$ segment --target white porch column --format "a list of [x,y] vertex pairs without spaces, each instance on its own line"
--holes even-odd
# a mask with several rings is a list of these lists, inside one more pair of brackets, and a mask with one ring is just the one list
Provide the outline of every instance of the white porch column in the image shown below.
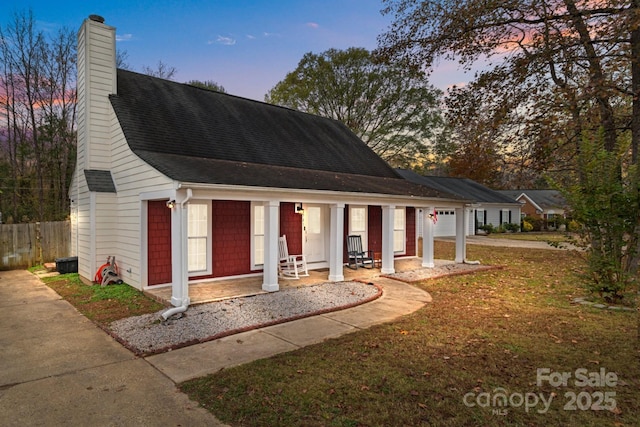
[[264,237],[264,255],[263,280],[262,289],[269,292],[274,292],[279,290],[278,275],[278,259],[279,215],[279,201],[269,201],[264,203],[264,220],[265,224]]
[[344,266],[343,253],[344,227],[344,215],[345,203],[339,203],[330,206],[330,236],[329,259],[329,265],[330,269],[328,279],[334,282],[344,281],[344,274],[343,270]]
[[455,251],[456,249],[455,262],[458,263],[464,263],[466,258],[466,227],[468,219],[467,208],[455,208],[456,224],[456,238]]
[[434,258],[434,225],[432,217],[435,208],[431,206],[424,210],[423,215],[423,252],[422,267],[431,268],[435,267]]
[[381,274],[391,274],[395,273],[394,262],[394,223],[395,205],[388,205],[386,206],[382,206],[382,259]]
[[171,304],[176,307],[187,307],[190,303],[188,277],[188,248],[187,244],[188,222],[188,204],[184,203],[177,203],[171,210],[172,274],[172,291]]

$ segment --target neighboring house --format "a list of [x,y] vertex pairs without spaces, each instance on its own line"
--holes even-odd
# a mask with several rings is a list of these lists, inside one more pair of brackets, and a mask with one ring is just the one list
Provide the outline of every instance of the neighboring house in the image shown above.
[[566,218],[566,200],[558,190],[550,190],[502,190],[501,193],[520,203],[522,216],[528,216],[546,220],[550,220],[557,216]]
[[[123,281],[139,289],[171,285],[173,305],[184,311],[189,304],[189,283],[261,275],[263,290],[278,291],[278,237],[286,234],[290,253],[305,253],[310,269],[328,269],[328,281],[344,281],[345,237],[349,234],[361,234],[365,248],[381,253],[381,273],[394,273],[394,257],[417,255],[417,215],[427,215],[436,206],[464,214],[465,199],[405,180],[340,122],[267,104],[115,68],[115,28],[105,25],[103,18],[93,15],[83,23],[78,35],[78,155],[73,184],[70,190],[73,246],[81,276],[90,280],[109,255],[116,257]],[[465,261],[464,229],[460,227],[456,240],[456,262]],[[422,266],[434,266],[432,246],[422,255]],[[425,246],[433,245],[433,227],[425,227]]]
[[[520,211],[521,205],[509,197],[467,178],[461,178],[430,176],[423,176],[408,170],[398,169],[397,171],[407,180],[458,196],[472,202],[464,208],[468,211],[468,219],[466,223],[466,235],[474,235],[479,231],[479,227],[489,224],[497,227],[507,223],[520,223]],[[437,216],[437,222],[434,228],[435,237],[444,236],[452,236],[456,234],[456,218],[455,211],[444,207],[436,206]]]

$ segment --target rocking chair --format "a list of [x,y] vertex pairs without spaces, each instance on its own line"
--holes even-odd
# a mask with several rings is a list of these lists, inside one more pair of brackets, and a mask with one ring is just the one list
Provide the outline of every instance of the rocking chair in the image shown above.
[[362,240],[360,235],[349,235],[347,238],[348,267],[356,270],[359,266],[367,268],[373,268],[374,264],[374,255],[372,250],[365,251],[362,247]]
[[301,254],[295,255],[289,255],[286,237],[286,235],[284,235],[279,238],[279,265],[278,263],[279,276],[285,279],[298,279],[302,276],[309,276],[305,256]]

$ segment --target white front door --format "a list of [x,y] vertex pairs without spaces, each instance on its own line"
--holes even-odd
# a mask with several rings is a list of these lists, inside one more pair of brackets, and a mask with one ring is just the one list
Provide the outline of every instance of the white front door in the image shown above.
[[304,205],[303,238],[303,251],[306,257],[307,263],[319,262],[326,261],[325,246],[325,229],[324,225],[325,215],[325,211],[322,206],[314,205]]

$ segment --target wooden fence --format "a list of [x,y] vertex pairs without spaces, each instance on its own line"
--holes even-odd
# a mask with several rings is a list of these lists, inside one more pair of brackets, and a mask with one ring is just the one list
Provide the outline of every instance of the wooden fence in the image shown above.
[[16,269],[29,267],[47,262],[52,262],[57,258],[70,257],[71,247],[71,233],[69,221],[32,223],[24,224],[0,224],[0,270]]

